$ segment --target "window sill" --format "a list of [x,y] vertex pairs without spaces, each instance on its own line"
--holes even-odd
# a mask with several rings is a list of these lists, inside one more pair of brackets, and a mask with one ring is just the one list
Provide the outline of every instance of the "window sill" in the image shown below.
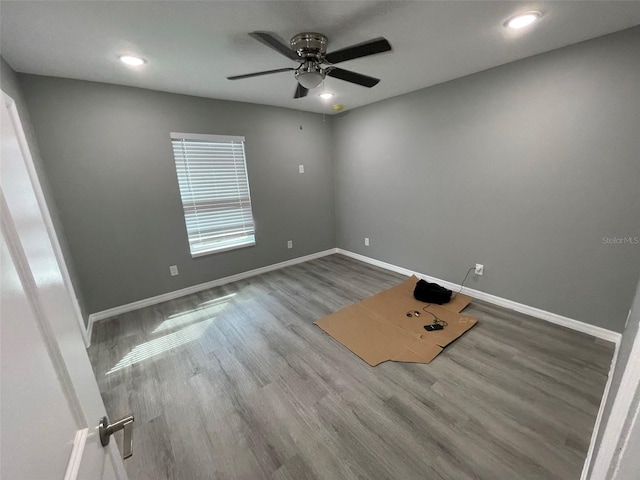
[[196,258],[213,254],[225,252],[236,249],[248,247],[255,246],[256,242],[252,241],[246,243],[236,244],[223,247],[213,248],[208,250],[202,251],[195,253],[191,253],[192,258]]

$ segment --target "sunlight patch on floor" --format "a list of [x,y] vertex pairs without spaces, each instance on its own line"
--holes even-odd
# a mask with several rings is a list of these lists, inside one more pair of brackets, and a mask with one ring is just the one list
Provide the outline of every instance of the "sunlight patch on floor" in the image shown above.
[[216,318],[210,318],[184,328],[176,332],[168,334],[156,339],[138,345],[120,360],[106,375],[110,374],[155,356],[169,351],[175,348],[196,340],[202,336],[213,322]]
[[229,301],[236,294],[234,293],[201,303],[197,308],[183,312],[181,312],[171,315],[153,330],[152,334],[174,329],[185,326],[196,321],[201,321],[204,317],[208,317],[215,313],[218,313],[225,308]]

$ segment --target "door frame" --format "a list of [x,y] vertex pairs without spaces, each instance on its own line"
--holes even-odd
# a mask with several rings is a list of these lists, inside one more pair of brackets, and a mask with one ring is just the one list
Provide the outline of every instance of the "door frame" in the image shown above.
[[86,349],[90,346],[91,341],[88,330],[85,326],[79,303],[77,299],[76,293],[53,222],[45,196],[35,166],[24,130],[24,126],[20,118],[15,101],[8,95],[4,91],[0,90],[2,94],[2,100],[14,126],[17,139],[24,158],[26,167],[44,220],[47,231],[49,235],[60,271],[61,271],[66,289],[69,293],[70,300],[81,332]]
[[[603,404],[611,400],[612,408],[606,423],[601,428],[603,434],[599,449],[593,461],[593,468],[589,478],[593,480],[619,478],[621,464],[623,460],[628,460],[638,453],[627,451],[627,447],[637,433],[633,430],[634,420],[640,413],[640,406],[633,405],[640,389],[640,329],[638,329],[632,341],[630,353],[625,366],[621,364],[620,368],[624,368],[616,395],[612,400],[609,395],[603,398]],[[640,282],[627,322],[637,322],[640,315]],[[630,334],[627,328],[625,333]]]

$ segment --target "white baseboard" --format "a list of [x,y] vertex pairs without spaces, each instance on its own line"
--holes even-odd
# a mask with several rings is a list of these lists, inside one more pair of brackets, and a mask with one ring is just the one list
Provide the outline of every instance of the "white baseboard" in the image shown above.
[[218,279],[156,296],[98,312],[89,315],[88,337],[90,340],[94,323],[129,312],[184,296],[258,275],[315,259],[330,255],[336,253],[336,248],[323,251],[289,260]]
[[[589,324],[540,309],[519,303],[480,291],[464,287],[461,292],[475,298],[541,319],[574,330],[608,341],[619,344],[621,338],[621,334],[607,329]],[[456,291],[460,290],[460,285],[417,272],[355,253],[338,248],[335,252],[354,259],[408,276],[413,275],[431,282],[437,283],[449,289]]]
[[[365,256],[339,248],[335,248],[252,270],[156,296],[91,314],[87,331],[87,337],[91,338],[94,323],[132,311],[205,290],[254,276],[336,253],[388,270],[408,276],[415,275],[428,281],[437,283],[455,291],[460,290],[460,285]],[[476,290],[464,287],[461,292],[472,297],[525,314],[615,343],[619,345],[621,334],[604,328],[592,325],[573,319]]]

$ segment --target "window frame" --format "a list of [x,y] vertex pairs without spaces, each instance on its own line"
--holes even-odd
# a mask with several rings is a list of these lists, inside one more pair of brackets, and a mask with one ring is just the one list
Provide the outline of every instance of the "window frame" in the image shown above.
[[[208,134],[202,134],[178,132],[170,132],[172,155],[180,197],[186,234],[190,253],[192,258],[196,258],[237,249],[255,246],[256,244],[255,220],[253,214],[245,145],[245,136],[239,136]],[[237,144],[241,144],[242,160],[244,171],[244,177],[236,184],[244,190],[245,187],[244,182],[246,179],[246,192],[248,200],[248,205],[252,228],[247,231],[251,232],[245,236],[251,240],[220,246],[211,245],[207,248],[194,252],[193,247],[196,243],[195,239],[190,236],[188,215],[193,215],[193,212],[188,212],[188,203],[185,203],[186,196],[181,187],[181,175],[179,171],[180,162],[183,166],[187,161],[186,157],[180,161],[176,155],[175,146],[182,141],[201,142],[206,143]],[[197,210],[196,202],[191,198],[192,209]],[[241,197],[238,197],[238,205],[242,204]],[[234,168],[237,175],[237,168],[234,164]],[[191,186],[191,182],[187,183]]]

